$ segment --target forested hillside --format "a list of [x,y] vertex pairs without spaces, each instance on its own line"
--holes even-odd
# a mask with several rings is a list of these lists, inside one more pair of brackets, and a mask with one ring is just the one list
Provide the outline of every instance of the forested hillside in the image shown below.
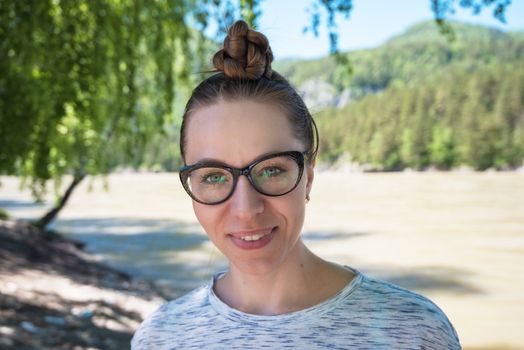
[[[465,165],[481,170],[489,168],[508,169],[521,166],[524,156],[524,33],[507,33],[483,27],[454,23],[455,41],[449,42],[440,34],[432,21],[414,26],[405,33],[374,49],[348,53],[353,66],[353,75],[347,75],[342,66],[337,66],[332,58],[305,61],[289,60],[276,63],[275,69],[287,76],[300,90],[305,91],[305,97],[313,108],[321,134],[321,161],[332,163],[342,158],[381,170],[397,170],[405,168],[424,169],[431,166],[444,169]],[[325,91],[314,91],[315,86]]]

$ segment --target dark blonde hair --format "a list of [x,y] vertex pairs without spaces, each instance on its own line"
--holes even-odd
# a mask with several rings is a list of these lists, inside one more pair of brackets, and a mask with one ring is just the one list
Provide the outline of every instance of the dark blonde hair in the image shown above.
[[186,105],[181,128],[180,147],[181,155],[185,161],[186,126],[191,115],[196,109],[216,103],[221,99],[227,101],[249,100],[273,103],[282,108],[288,119],[296,137],[306,145],[307,160],[310,164],[314,163],[318,149],[318,131],[315,123],[303,100],[287,80],[271,68],[273,56],[268,40],[265,35],[249,28],[246,22],[238,20],[229,29],[222,48],[213,56],[213,63],[216,73],[203,81],[194,89],[190,98]]

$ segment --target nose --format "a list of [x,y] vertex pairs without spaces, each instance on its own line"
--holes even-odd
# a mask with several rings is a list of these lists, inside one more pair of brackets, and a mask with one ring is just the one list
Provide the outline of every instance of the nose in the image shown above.
[[236,187],[230,199],[230,210],[233,215],[239,219],[248,220],[253,218],[258,214],[262,213],[264,209],[264,202],[262,197],[263,195],[257,192],[245,176],[240,176],[236,185]]

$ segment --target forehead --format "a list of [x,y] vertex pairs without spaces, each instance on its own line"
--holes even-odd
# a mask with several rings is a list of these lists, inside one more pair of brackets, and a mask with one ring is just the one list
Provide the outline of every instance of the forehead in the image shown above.
[[186,130],[186,162],[191,165],[202,159],[207,158],[215,159],[237,167],[241,167],[264,154],[275,152],[293,150],[303,151],[304,146],[295,136],[289,121],[284,112],[277,106],[273,104],[246,100],[240,101],[221,101],[214,104],[196,109],[191,115]]

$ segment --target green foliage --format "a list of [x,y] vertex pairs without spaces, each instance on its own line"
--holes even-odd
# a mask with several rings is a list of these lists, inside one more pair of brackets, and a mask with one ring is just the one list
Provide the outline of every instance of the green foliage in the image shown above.
[[251,27],[256,27],[256,19],[260,16],[259,7],[259,0],[239,0],[240,14],[240,18],[243,18]]
[[192,70],[200,68],[198,59],[205,50],[206,43],[198,32],[191,30],[187,22],[195,9],[195,4],[191,2],[111,0],[83,1],[12,1],[0,0],[0,7],[0,145],[0,173],[10,173],[29,177],[34,195],[39,198],[43,193],[47,179],[59,179],[65,174],[90,174],[107,173],[120,164],[129,164],[137,168],[143,161],[143,153],[152,138],[167,134],[173,123],[173,106],[176,95],[192,84]]
[[464,71],[461,65],[447,65],[436,69],[435,73],[427,78],[425,83],[400,87],[391,84],[378,94],[371,94],[339,110],[334,109],[318,114],[317,119],[321,137],[321,160],[330,163],[345,154],[351,154],[353,161],[371,164],[375,169],[394,170],[406,167],[420,170],[432,166],[441,169],[449,169],[464,164],[478,170],[490,168],[506,169],[522,166],[524,158],[524,83],[524,61],[510,63],[488,64],[473,71]]
[[433,127],[431,142],[429,145],[430,159],[430,163],[434,165],[439,169],[443,170],[447,170],[452,168],[456,162],[455,144],[454,143],[452,129],[438,124]]
[[[349,87],[354,101],[342,109],[330,109],[318,114],[317,119],[321,134],[320,161],[331,163],[349,153],[352,161],[371,164],[375,169],[392,170],[405,168],[422,169],[432,166],[442,170],[464,165],[480,170],[490,168],[507,169],[522,166],[524,158],[524,62],[521,57],[524,50],[524,37],[515,33],[503,33],[492,29],[454,23],[456,40],[448,44],[432,23],[428,22],[410,28],[407,32],[376,49],[350,53],[355,73],[351,80],[342,82],[338,90]],[[281,62],[280,68],[291,75],[291,80],[298,86],[309,79],[321,77],[333,85],[339,84],[336,78],[337,69],[330,58],[318,60]]]
[[351,76],[340,74],[345,67],[338,65],[334,56],[311,60],[285,60],[275,63],[274,68],[292,81],[296,86],[300,86],[312,78],[323,80],[330,83],[339,91],[350,88],[352,98],[357,100],[362,98],[369,93],[377,93],[392,85],[402,87],[422,84],[437,73],[444,66],[454,65],[458,70],[471,71],[502,62],[515,62],[522,58],[523,44],[522,36],[515,35],[515,33],[506,34],[498,30],[479,26],[451,22],[457,39],[450,43],[439,32],[437,27],[433,21],[427,21],[411,27],[402,35],[395,37],[376,49],[362,50],[346,53],[351,62],[353,74]]
[[9,215],[4,209],[0,208],[0,220],[7,220],[11,217]]

